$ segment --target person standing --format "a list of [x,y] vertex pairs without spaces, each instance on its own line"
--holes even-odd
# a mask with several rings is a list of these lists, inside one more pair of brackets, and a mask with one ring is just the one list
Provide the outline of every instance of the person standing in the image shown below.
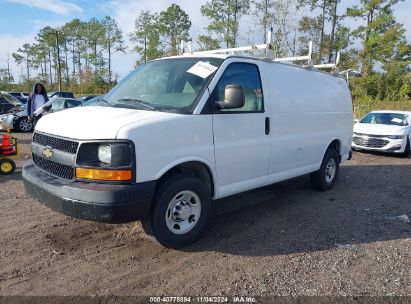
[[29,121],[33,121],[33,125],[35,128],[35,126],[38,121],[42,116],[42,114],[36,115],[34,115],[35,111],[41,108],[43,108],[44,111],[48,111],[50,107],[44,106],[44,105],[48,100],[48,98],[46,90],[43,84],[39,83],[36,83],[33,87],[33,91],[29,96],[27,102],[27,107],[28,117]]

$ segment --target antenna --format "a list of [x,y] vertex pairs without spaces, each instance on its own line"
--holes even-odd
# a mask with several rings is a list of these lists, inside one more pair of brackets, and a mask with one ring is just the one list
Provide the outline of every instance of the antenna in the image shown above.
[[340,52],[337,52],[337,54],[335,64],[334,73],[338,73],[337,74],[339,73],[339,69],[340,59],[341,56]]
[[[269,31],[267,33],[266,42],[266,46],[265,53],[267,58],[268,58],[272,56],[272,52],[270,52],[272,49],[273,48],[272,43],[272,36],[273,28],[271,27]],[[271,56],[270,55],[271,53]]]
[[272,26],[268,32],[267,31],[266,43],[267,45],[271,45],[272,43],[272,33],[273,29]]
[[188,42],[188,51],[191,55],[192,53],[192,42],[190,39]]
[[312,67],[313,66],[312,55],[313,44],[312,41],[309,41],[309,46],[308,61],[308,66]]
[[181,39],[180,46],[180,54],[184,54],[184,41],[185,40]]

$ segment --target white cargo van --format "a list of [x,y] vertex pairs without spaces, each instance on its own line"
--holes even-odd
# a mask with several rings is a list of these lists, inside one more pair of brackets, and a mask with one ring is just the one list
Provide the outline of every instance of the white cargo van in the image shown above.
[[26,189],[42,203],[55,210],[74,217],[102,222],[125,222],[141,219],[145,230],[151,234],[164,246],[178,248],[194,242],[206,228],[214,200],[309,173],[314,187],[319,190],[328,190],[336,183],[340,162],[350,159],[353,124],[353,117],[351,96],[345,80],[337,76],[311,68],[248,57],[204,53],[159,59],[143,64],[130,74],[94,106],[76,108],[48,115],[39,121],[34,132],[32,147],[33,160],[25,163],[23,173]]

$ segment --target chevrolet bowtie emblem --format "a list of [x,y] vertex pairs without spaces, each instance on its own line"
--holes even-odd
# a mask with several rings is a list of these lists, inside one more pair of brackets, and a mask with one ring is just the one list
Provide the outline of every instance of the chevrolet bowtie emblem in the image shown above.
[[45,158],[51,158],[53,156],[53,152],[51,148],[47,147],[43,149],[42,153]]

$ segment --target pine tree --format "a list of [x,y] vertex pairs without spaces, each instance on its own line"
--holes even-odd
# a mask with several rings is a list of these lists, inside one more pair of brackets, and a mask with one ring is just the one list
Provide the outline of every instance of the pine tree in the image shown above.
[[152,14],[147,10],[142,10],[138,16],[135,21],[135,27],[134,31],[130,35],[130,40],[136,44],[134,48],[140,56],[140,62],[145,62],[162,56],[160,41],[160,37],[158,23],[158,14]]
[[112,54],[116,52],[125,52],[125,48],[121,30],[119,28],[117,22],[107,15],[102,21],[102,27],[104,30],[102,41],[102,46],[107,50],[108,54],[108,82],[110,86],[111,84],[112,74],[111,67]]
[[362,75],[367,76],[372,73],[374,66],[377,61],[383,64],[387,64],[393,61],[400,61],[409,60],[411,55],[409,46],[406,41],[405,34],[405,30],[401,24],[397,23],[394,17],[392,7],[400,0],[360,0],[361,5],[347,9],[347,15],[357,19],[365,20],[365,24],[358,27],[353,31],[353,35],[358,38],[362,39],[363,43],[363,47],[360,53],[360,57],[362,61]]
[[201,11],[202,15],[208,17],[211,21],[207,28],[210,31],[214,32],[218,35],[221,35],[225,43],[227,48],[235,47],[237,41],[239,26],[239,21],[242,16],[248,13],[250,6],[250,0],[211,0],[201,7]]
[[187,13],[179,6],[175,4],[173,4],[164,11],[160,12],[158,23],[159,29],[161,34],[162,34],[169,40],[169,44],[171,48],[171,55],[177,55],[177,47],[179,40],[184,39],[188,39],[189,34],[188,33],[191,27],[191,22]]
[[26,67],[26,74],[27,80],[30,80],[30,69],[32,66],[32,59],[33,51],[31,45],[27,43],[24,43],[22,47],[18,49],[16,53],[12,53],[12,56],[16,62],[19,65],[24,63]]

